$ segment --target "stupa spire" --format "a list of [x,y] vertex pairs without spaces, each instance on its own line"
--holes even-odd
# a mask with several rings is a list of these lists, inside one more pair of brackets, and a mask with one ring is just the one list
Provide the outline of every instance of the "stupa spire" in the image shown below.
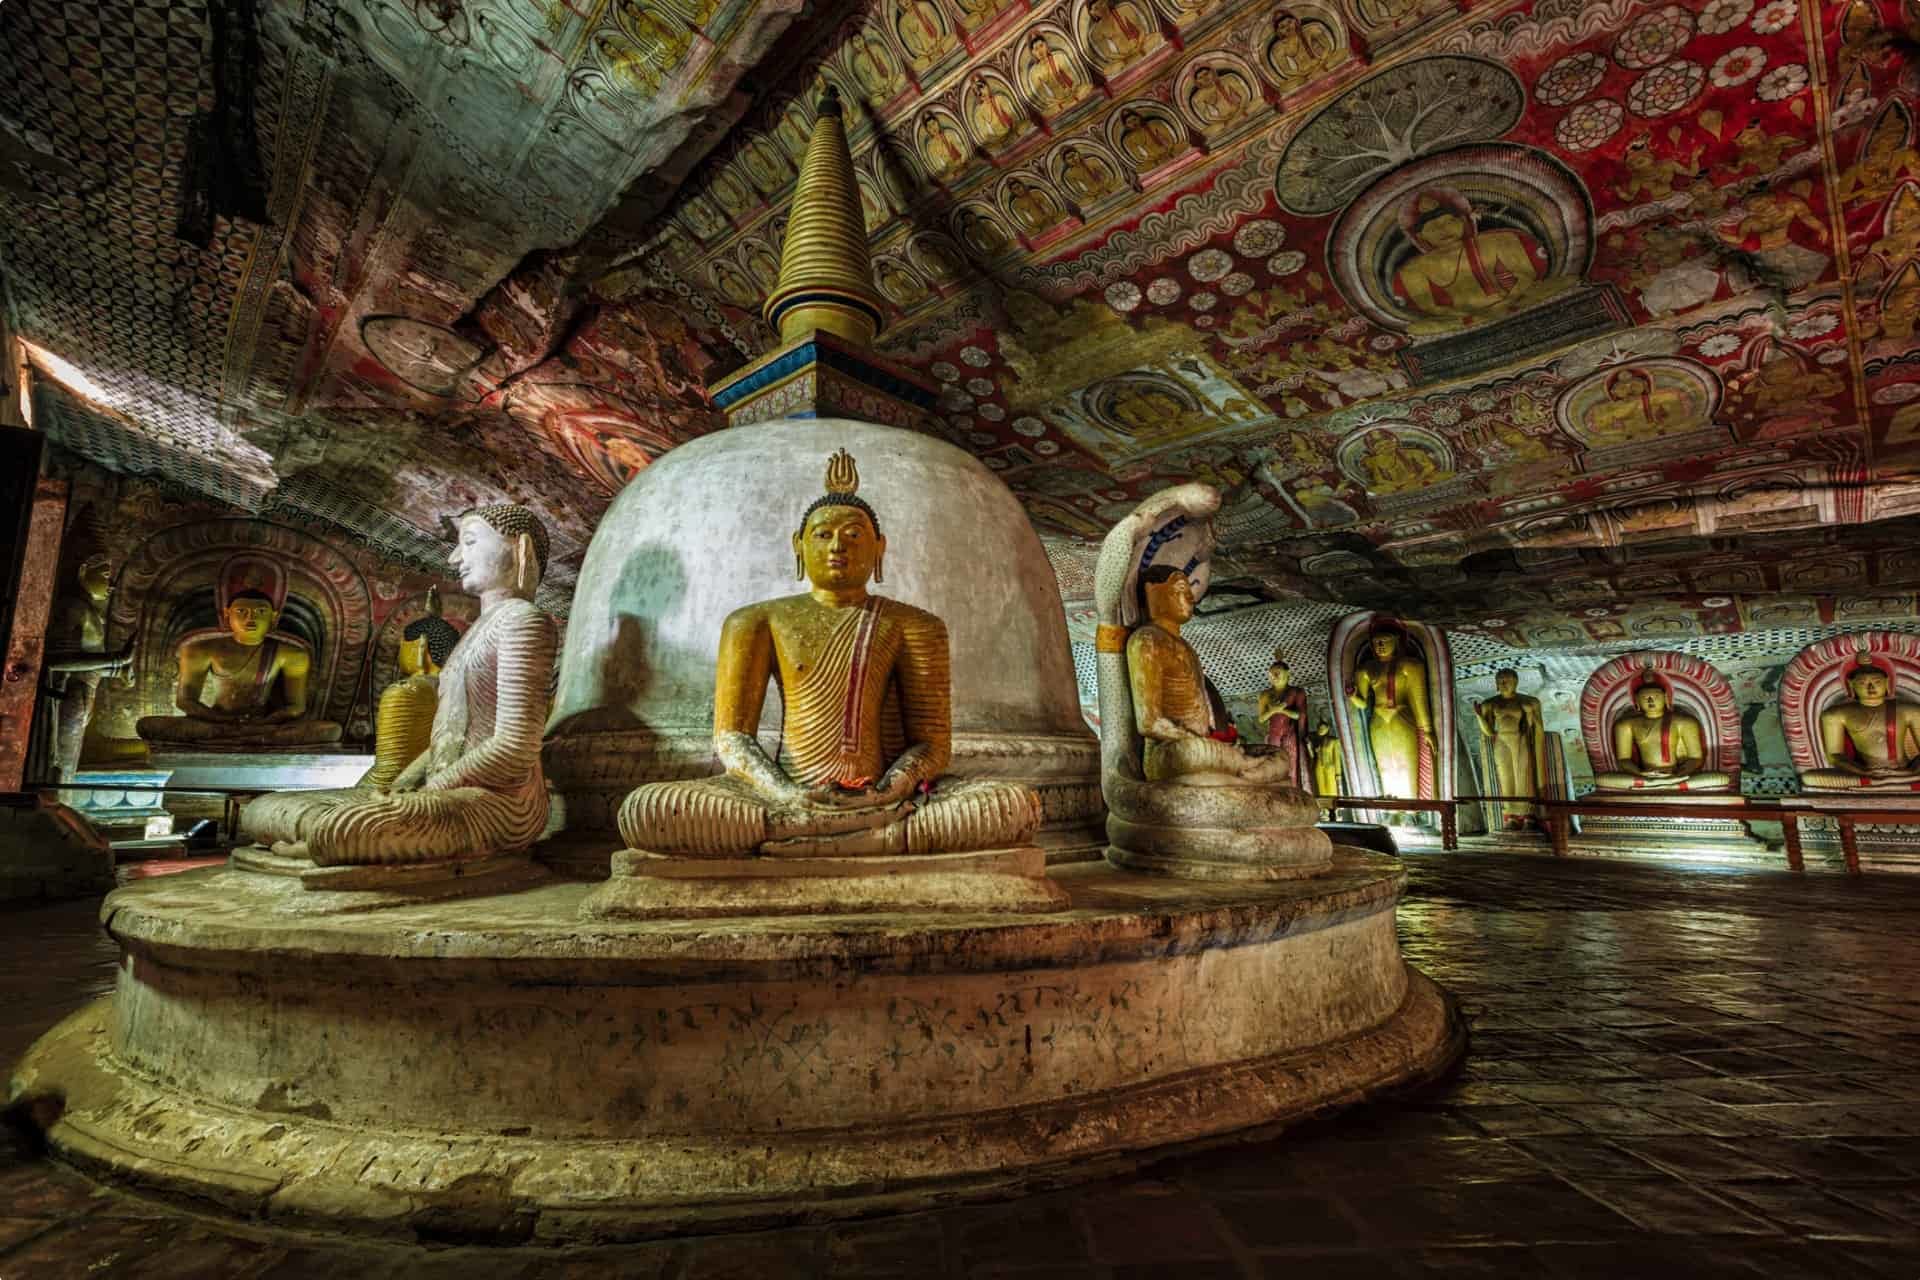
[[797,181],[783,248],[778,281],[765,306],[765,316],[787,343],[819,329],[863,346],[871,342],[882,320],[879,295],[875,289],[855,173],[845,131],[842,105],[837,88],[829,83],[818,103],[818,112]]

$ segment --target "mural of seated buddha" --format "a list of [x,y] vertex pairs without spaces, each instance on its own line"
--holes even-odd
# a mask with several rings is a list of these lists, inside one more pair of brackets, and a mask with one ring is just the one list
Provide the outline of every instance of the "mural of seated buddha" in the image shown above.
[[1390,281],[1394,298],[1417,316],[1408,330],[1415,336],[1437,335],[1502,318],[1573,286],[1576,281],[1553,276],[1546,251],[1534,237],[1510,227],[1482,231],[1470,200],[1450,187],[1427,186],[1411,194],[1401,211],[1399,225],[1416,252],[1395,270]]
[[230,559],[221,571],[217,600],[222,630],[204,630],[188,635],[179,646],[174,698],[178,714],[142,716],[135,727],[140,738],[151,744],[200,749],[298,748],[338,743],[343,733],[339,723],[309,717],[308,691],[312,654],[305,642],[274,630],[285,601],[285,574],[278,565],[249,555]]

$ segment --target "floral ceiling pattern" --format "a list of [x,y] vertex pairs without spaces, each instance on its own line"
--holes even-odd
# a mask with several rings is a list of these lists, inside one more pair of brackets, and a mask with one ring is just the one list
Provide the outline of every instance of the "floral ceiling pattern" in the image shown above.
[[[182,5],[19,0],[0,9],[0,45],[21,105],[0,121],[1,262],[16,330],[82,376],[51,430],[107,465],[157,471],[253,508],[324,485],[334,520],[406,522],[430,540],[460,505],[505,495],[550,512],[568,565],[613,491],[667,448],[719,425],[702,389],[773,342],[757,311],[776,274],[786,207],[822,87],[843,95],[879,288],[892,310],[880,346],[938,381],[943,431],[1003,474],[1065,565],[1146,492],[1189,477],[1221,486],[1228,579],[1246,601],[1298,594],[1402,611],[1532,646],[1734,629],[1777,614],[1913,613],[1920,511],[1920,79],[1909,55],[1920,13],[1913,0],[1324,0],[1276,5],[1219,0],[865,0],[837,8],[738,0],[318,0]],[[247,207],[248,173],[207,136],[256,143],[258,208]]]

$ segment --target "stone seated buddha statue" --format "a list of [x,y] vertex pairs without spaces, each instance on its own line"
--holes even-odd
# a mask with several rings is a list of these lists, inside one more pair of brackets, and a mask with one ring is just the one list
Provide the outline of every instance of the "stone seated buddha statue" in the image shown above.
[[[722,624],[715,682],[714,749],[725,772],[715,777],[643,784],[628,794],[617,819],[627,849],[615,855],[612,877],[582,909],[589,916],[736,915],[904,909],[1048,910],[1065,905],[1064,894],[1044,878],[1044,855],[1029,843],[1043,818],[1038,793],[1020,783],[944,777],[952,754],[948,632],[940,617],[868,592],[868,583],[881,581],[887,544],[874,509],[859,497],[856,462],[842,449],[828,463],[825,494],[808,506],[792,539],[796,576],[808,580],[810,591],[738,608]],[[769,679],[781,690],[781,749],[770,757],[757,737]]]
[[1668,691],[1648,670],[1634,686],[1633,710],[1622,712],[1612,727],[1614,768],[1595,772],[1596,789],[1601,793],[1659,791],[1696,793],[1727,790],[1736,784],[1728,773],[1706,769],[1705,737],[1700,721],[1688,712],[1672,707]]
[[480,597],[480,616],[453,647],[439,679],[438,700],[428,746],[387,786],[274,793],[251,802],[242,812],[242,830],[265,848],[235,852],[235,865],[290,874],[349,864],[465,863],[524,850],[544,832],[549,803],[539,757],[557,642],[555,622],[530,601],[546,563],[547,535],[535,515],[520,506],[498,505],[467,512],[458,520],[458,541],[450,559],[465,591]]
[[1800,778],[1803,791],[1852,791],[1862,789],[1920,791],[1920,705],[1893,697],[1891,671],[1862,654],[1846,678],[1848,698],[1820,712],[1819,731],[1827,767],[1804,770]]
[[223,630],[208,629],[190,634],[180,643],[174,701],[179,714],[142,716],[135,727],[139,737],[150,744],[199,749],[287,749],[338,743],[343,728],[334,722],[309,717],[308,692],[312,655],[305,642],[274,630],[285,602],[285,577],[279,565],[250,556],[236,556],[221,569],[217,602]]
[[1263,745],[1242,747],[1233,728],[1215,715],[1198,655],[1181,633],[1205,587],[1212,543],[1211,518],[1220,501],[1217,490],[1192,483],[1156,494],[1108,533],[1096,573],[1104,796],[1109,806],[1107,860],[1126,869],[1200,879],[1271,879],[1311,874],[1330,862],[1331,842],[1315,825],[1319,810],[1310,796],[1294,784],[1293,761]]
[[406,624],[398,650],[398,663],[403,676],[383,690],[376,716],[376,763],[360,781],[361,786],[389,788],[412,762],[429,748],[438,705],[438,676],[460,637],[460,632],[441,616],[438,588],[429,588],[425,615]]

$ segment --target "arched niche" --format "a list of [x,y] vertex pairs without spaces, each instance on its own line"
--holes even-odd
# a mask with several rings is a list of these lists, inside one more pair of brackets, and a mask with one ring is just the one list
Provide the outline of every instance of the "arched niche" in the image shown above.
[[1920,635],[1876,630],[1835,636],[1804,647],[1790,660],[1782,674],[1778,692],[1779,717],[1793,766],[1798,774],[1831,767],[1820,736],[1820,713],[1849,698],[1846,680],[1865,655],[1892,675],[1890,697],[1902,701],[1920,701]]
[[1358,664],[1366,659],[1375,628],[1392,628],[1419,657],[1427,669],[1427,687],[1436,751],[1433,777],[1434,795],[1428,798],[1451,799],[1457,794],[1455,783],[1458,748],[1456,737],[1452,658],[1443,629],[1370,611],[1347,615],[1337,622],[1331,634],[1328,664],[1331,708],[1344,759],[1347,793],[1356,796],[1382,796],[1383,791],[1361,714],[1348,698]]
[[1611,660],[1591,674],[1580,693],[1579,712],[1581,733],[1594,774],[1619,769],[1613,750],[1613,726],[1622,714],[1632,713],[1633,696],[1647,670],[1666,690],[1671,708],[1688,713],[1700,722],[1706,756],[1702,769],[1732,775],[1737,791],[1743,751],[1739,707],[1728,679],[1704,660],[1677,652],[1648,650],[1628,653]]

